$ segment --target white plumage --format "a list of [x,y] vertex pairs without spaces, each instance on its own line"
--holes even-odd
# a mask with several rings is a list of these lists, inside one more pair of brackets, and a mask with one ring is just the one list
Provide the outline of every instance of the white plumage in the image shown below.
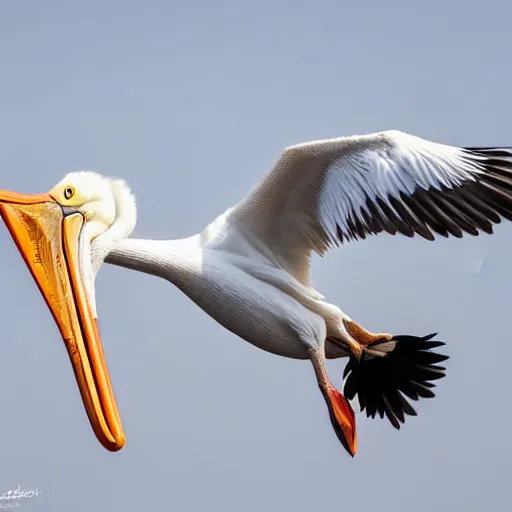
[[433,231],[444,236],[450,234],[460,237],[464,231],[476,235],[479,229],[492,233],[492,223],[500,222],[499,214],[512,219],[511,209],[506,207],[511,185],[512,150],[501,148],[498,162],[494,156],[497,150],[471,150],[435,143],[398,131],[386,131],[374,134],[308,142],[287,148],[259,186],[233,210],[231,216],[254,233],[282,257],[282,264],[304,282],[308,282],[309,251],[314,250],[321,254],[338,243],[385,231],[412,236],[416,233],[430,240],[434,239]]
[[[354,414],[348,402],[331,383],[325,370],[325,358],[350,356],[344,392],[349,400],[357,396],[368,417],[386,416],[397,429],[405,420],[405,414],[416,415],[407,399],[434,397],[432,381],[444,377],[444,368],[437,365],[448,357],[430,351],[444,343],[431,340],[432,336],[420,337],[369,333],[337,306],[326,301],[311,285],[310,263],[312,250],[321,255],[335,245],[382,232],[434,239],[434,235],[462,237],[465,232],[476,236],[481,231],[492,233],[492,226],[504,218],[512,220],[512,152],[510,148],[461,148],[427,141],[399,131],[386,131],[374,134],[308,142],[285,149],[273,168],[249,195],[209,224],[201,233],[181,240],[156,241],[128,239],[136,220],[135,200],[125,182],[107,179],[97,174],[70,173],[49,192],[64,209],[86,215],[88,225],[93,225],[90,255],[94,276],[103,261],[163,277],[174,284],[224,327],[256,346],[279,355],[312,361],[318,383],[327,404],[333,427],[342,444],[353,456],[357,446]],[[90,278],[85,281],[90,302],[94,304],[94,292]],[[68,187],[78,192],[72,200],[67,200],[63,191]],[[105,210],[116,206],[113,222]]]

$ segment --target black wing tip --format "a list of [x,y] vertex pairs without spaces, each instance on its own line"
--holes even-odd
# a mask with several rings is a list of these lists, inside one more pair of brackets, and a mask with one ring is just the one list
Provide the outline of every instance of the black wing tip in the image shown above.
[[[366,193],[357,207],[352,206],[346,217],[343,227],[337,224],[335,237],[341,242],[363,240],[369,236],[385,232],[391,235],[401,235],[412,238],[417,235],[432,242],[439,238],[462,238],[467,235],[478,236],[483,233],[491,235],[495,232],[492,225],[501,223],[503,219],[512,220],[512,146],[469,146],[459,147],[466,164],[470,161],[470,166],[460,168],[472,174],[471,179],[455,180],[444,184],[438,183],[439,187],[417,182],[412,191],[406,191],[402,188],[398,193]],[[457,168],[456,161],[451,163]]]
[[377,414],[382,418],[386,416],[393,427],[399,431],[407,416],[417,416],[417,413],[408,400],[417,401],[421,398],[433,398],[437,395],[431,390],[437,385],[433,382],[445,377],[445,368],[438,365],[450,357],[431,350],[446,344],[432,339],[438,334],[434,333],[423,337],[405,335],[395,336],[391,339],[396,342],[395,349],[384,357],[376,357],[358,360],[351,356],[344,371],[344,377],[346,381],[344,387],[344,395],[350,400],[358,396],[361,411],[366,411],[367,418],[375,418]]
[[479,153],[483,153],[488,155],[505,156],[512,156],[512,146],[466,146],[461,149],[467,151]]

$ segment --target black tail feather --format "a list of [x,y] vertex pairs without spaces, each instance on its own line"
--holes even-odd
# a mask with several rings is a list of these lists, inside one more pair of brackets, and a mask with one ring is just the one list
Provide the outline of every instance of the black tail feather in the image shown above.
[[[395,428],[400,429],[400,423],[405,423],[405,415],[416,416],[416,412],[406,398],[416,401],[420,398],[433,398],[436,394],[431,390],[436,386],[432,381],[445,377],[445,368],[437,365],[450,357],[430,351],[434,348],[444,346],[445,342],[435,341],[429,341],[437,334],[432,334],[424,337],[406,336],[395,336],[390,340],[396,343],[394,349],[382,357],[378,356],[367,358],[364,354],[360,361],[351,356],[342,376],[346,379],[343,392],[346,398],[352,400],[357,394],[361,410],[366,410],[367,417],[375,418],[377,412],[381,418],[386,416]],[[382,339],[368,346],[369,349],[376,349],[379,345],[391,341]]]

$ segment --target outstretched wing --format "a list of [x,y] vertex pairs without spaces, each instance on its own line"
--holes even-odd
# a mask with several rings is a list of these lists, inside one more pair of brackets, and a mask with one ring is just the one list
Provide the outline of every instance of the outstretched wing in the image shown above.
[[302,282],[309,281],[309,262],[311,251],[323,254],[334,245],[384,232],[412,237],[416,234],[433,241],[434,235],[462,237],[466,233],[477,236],[480,232],[493,233],[492,225],[501,222],[501,217],[512,220],[512,148],[462,148],[432,142],[398,131],[386,131],[368,135],[314,141],[286,148],[273,168],[251,194],[233,209],[231,217],[259,238],[278,255],[283,265]]

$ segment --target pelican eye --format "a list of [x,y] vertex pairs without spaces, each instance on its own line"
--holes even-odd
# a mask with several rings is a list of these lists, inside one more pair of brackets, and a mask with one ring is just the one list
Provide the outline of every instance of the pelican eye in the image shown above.
[[75,192],[74,188],[71,186],[67,186],[64,190],[64,195],[65,199],[69,200],[70,199],[74,196]]

